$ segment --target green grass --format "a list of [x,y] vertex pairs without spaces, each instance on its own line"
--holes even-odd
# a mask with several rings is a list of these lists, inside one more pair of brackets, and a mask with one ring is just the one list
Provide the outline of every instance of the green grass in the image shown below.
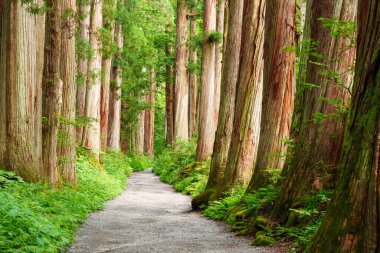
[[121,194],[125,188],[127,176],[132,172],[133,164],[140,164],[139,170],[143,169],[139,158],[131,158],[115,152],[101,155],[102,165],[82,150],[78,151],[77,163],[78,187],[64,185],[58,188],[40,183],[28,184],[11,172],[0,171],[0,252],[63,252],[73,240],[74,234],[80,224],[91,213],[102,208],[105,202]]

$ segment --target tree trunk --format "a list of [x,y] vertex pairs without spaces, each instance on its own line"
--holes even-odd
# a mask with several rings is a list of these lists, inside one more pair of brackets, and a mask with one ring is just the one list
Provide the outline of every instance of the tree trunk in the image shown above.
[[[306,196],[310,193],[316,193],[322,189],[331,188],[335,185],[338,164],[340,157],[344,132],[345,117],[341,110],[348,105],[350,97],[349,89],[352,85],[353,74],[352,69],[355,57],[355,50],[350,38],[332,36],[330,31],[322,25],[320,18],[330,19],[335,18],[346,22],[349,21],[353,22],[356,18],[357,7],[357,0],[327,1],[329,0],[309,2],[307,13],[313,15],[307,29],[311,31],[310,38],[305,38],[319,43],[314,53],[310,56],[309,61],[301,65],[307,75],[303,79],[301,75],[297,93],[297,110],[300,114],[293,126],[297,131],[293,134],[297,138],[293,153],[302,155],[294,155],[290,160],[288,171],[284,171],[286,178],[279,198],[276,202],[276,210],[283,215],[295,204],[299,205],[304,203]],[[335,73],[340,75],[336,78],[332,78],[322,73]],[[323,55],[323,59],[314,58],[315,53]],[[307,84],[317,85],[319,87],[309,88]],[[321,120],[317,119],[321,114],[325,118]]]
[[[215,77],[214,84],[215,82],[214,91],[214,96],[213,94],[214,99],[213,104],[214,102],[214,124],[215,128],[214,131],[216,131],[218,121],[220,102],[221,85],[222,71],[223,52],[224,44],[224,39],[216,43],[215,48]],[[223,39],[224,32],[224,25],[225,8],[226,4],[224,0],[217,0],[216,27],[216,32],[219,32]]]
[[200,106],[199,114],[198,137],[196,156],[196,161],[206,161],[213,151],[213,145],[215,137],[214,104],[215,89],[215,42],[212,34],[215,33],[216,27],[216,0],[205,0],[203,25],[204,37],[202,53],[202,59],[201,82],[199,106]]
[[100,144],[100,104],[101,80],[102,48],[100,34],[100,30],[102,27],[102,1],[95,1],[92,6],[93,15],[91,21],[91,26],[90,39],[92,48],[94,52],[94,56],[89,63],[89,71],[90,77],[87,82],[86,99],[85,116],[91,119],[91,123],[84,128],[83,141],[84,146],[92,150],[95,157],[99,158]]
[[141,111],[140,114],[137,124],[137,128],[135,129],[134,148],[136,155],[143,155],[144,151],[144,127],[145,115],[145,111]]
[[42,127],[43,134],[42,139],[43,165],[43,169],[42,173],[49,183],[56,184],[59,178],[58,169],[58,154],[57,150],[58,142],[58,132],[59,122],[58,118],[61,113],[62,99],[62,82],[60,78],[61,34],[61,27],[62,5],[60,1],[52,1],[50,0],[46,2],[47,6],[51,11],[47,13],[46,22],[46,34],[44,59],[43,84],[43,110],[42,115],[44,119]]
[[335,195],[329,207],[325,217],[313,241],[306,251],[311,252],[355,252],[370,253],[379,251],[380,239],[380,228],[379,224],[380,214],[380,190],[379,181],[380,169],[379,165],[380,149],[380,67],[380,35],[379,31],[380,23],[380,3],[376,0],[361,0],[359,4],[358,21],[359,19],[357,56],[355,72],[355,78],[350,112],[344,140],[342,157],[339,164],[340,177]]
[[108,30],[109,34],[107,45],[103,45],[102,75],[101,97],[100,110],[100,119],[101,141],[101,149],[105,151],[107,148],[107,143],[109,116],[110,89],[111,76],[113,52],[113,47],[115,27],[115,18],[108,13],[113,13],[114,10],[116,10],[116,5],[117,1],[113,0],[111,1],[105,2],[103,7],[106,11],[103,14],[103,27]]
[[[80,54],[78,57],[78,68],[77,87],[77,91],[76,114],[81,117],[85,116],[86,92],[87,83],[88,77],[88,69],[89,55],[85,54]],[[85,1],[81,1],[80,4],[79,14],[81,17],[79,25],[80,33],[80,38],[81,44],[85,45],[90,45],[90,28],[91,12],[91,8],[90,3]],[[82,144],[83,136],[83,126],[77,126],[77,138]]]
[[187,69],[186,65],[188,60],[188,35],[187,22],[188,0],[177,0],[177,23],[176,48],[175,71],[174,100],[174,135],[175,141],[180,140],[187,140],[189,136],[188,112],[189,96],[189,89],[188,82]]
[[75,39],[76,27],[75,22],[76,4],[76,0],[62,0],[63,9],[67,14],[62,18],[61,28],[62,26],[62,43],[61,66],[61,78],[63,83],[62,110],[61,115],[63,119],[61,123],[61,133],[62,139],[60,143],[60,168],[62,172],[62,177],[65,182],[75,184],[76,182],[76,140],[75,136],[76,130],[73,124],[76,118],[76,93],[77,95],[76,87],[77,87],[76,83],[77,65],[75,55]]
[[295,80],[295,52],[293,48],[295,47],[296,22],[296,8],[295,1],[269,1],[266,3],[265,28],[264,57],[264,73],[262,115],[261,122],[260,137],[257,159],[252,180],[249,187],[251,191],[255,190],[266,184],[269,177],[267,170],[274,169],[282,169],[284,162],[284,156],[287,150],[285,139],[289,138],[290,127],[294,102]]
[[[189,64],[193,67],[189,69],[189,91],[190,95],[189,100],[189,137],[193,137],[196,132],[197,124],[197,104],[198,82],[198,78],[195,67],[197,63],[198,59],[196,47],[190,47],[189,52],[190,50],[189,57]],[[190,40],[194,39],[196,35],[196,24],[197,20],[195,16],[190,17]],[[196,10],[192,10],[193,13]]]
[[[114,64],[112,77],[114,82],[112,83],[110,91],[109,119],[108,134],[108,147],[115,150],[120,150],[120,139],[121,117],[121,97],[122,91],[121,87],[122,83],[122,68],[116,60]],[[119,52],[117,57],[121,57],[121,53],[123,49],[123,41],[122,24],[117,24],[115,32],[116,40]]]
[[2,0],[0,3],[0,98],[5,98],[0,100],[0,169],[5,169],[4,167],[6,151],[6,93],[6,72],[7,68],[5,67],[7,61],[6,57],[6,53],[7,47],[6,48],[7,38],[7,28],[6,23],[8,19],[7,13],[3,12],[4,8],[3,7],[4,4]]
[[[167,76],[165,92],[166,94],[166,144],[171,146],[174,142],[174,108],[173,97],[174,99],[173,78],[174,80],[173,72],[173,68],[170,62],[172,61],[167,62],[166,71]],[[167,46],[166,51],[166,57],[169,58],[171,57],[171,50],[170,46]]]
[[[6,73],[2,80],[2,90],[6,92],[4,97],[6,101],[6,141],[6,151],[4,168],[14,171],[27,181],[36,181],[41,177],[42,151],[42,131],[41,127],[42,111],[42,89],[43,49],[45,22],[45,18],[43,14],[36,15],[28,12],[28,4],[23,4],[19,1],[4,1],[3,8],[2,59],[2,73]],[[36,4],[41,5],[43,1],[37,1]]]
[[[241,59],[237,89],[233,128],[227,163],[224,175],[224,182],[220,188],[220,193],[224,192],[239,184],[248,184],[251,178],[255,152],[254,149],[254,136],[258,135],[260,125],[256,122],[260,120],[257,114],[260,110],[262,97],[263,67],[264,27],[265,5],[265,1],[256,1],[246,0],[244,7],[243,29],[244,33],[242,38],[241,55],[245,55]],[[256,114],[254,113],[256,108]]]
[[155,103],[155,99],[156,79],[155,81],[156,75],[156,71],[152,68],[150,75],[150,93],[147,95],[146,100],[149,106],[149,109],[145,110],[144,134],[144,149],[147,155],[153,158],[154,144],[154,125]]
[[214,145],[213,155],[211,160],[210,173],[206,188],[203,194],[197,198],[194,198],[192,202],[193,207],[196,208],[202,204],[207,204],[208,200],[215,199],[214,191],[223,182],[224,170],[226,165],[233,124],[236,88],[238,77],[240,61],[240,54],[242,30],[243,12],[244,0],[238,0],[230,3],[229,2],[228,9],[229,16],[228,21],[228,29],[226,43],[226,48],[224,57],[224,61],[222,69],[221,94],[221,99],[217,130]]

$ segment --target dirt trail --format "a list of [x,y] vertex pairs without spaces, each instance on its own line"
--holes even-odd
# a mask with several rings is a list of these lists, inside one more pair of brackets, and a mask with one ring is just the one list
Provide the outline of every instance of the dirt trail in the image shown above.
[[161,182],[158,177],[152,174],[150,169],[142,172],[135,173],[129,178],[127,190],[121,196],[107,203],[103,210],[90,215],[76,235],[76,242],[69,251],[70,253],[79,252],[93,253],[98,252],[163,253],[201,252],[206,253],[239,253],[248,252],[261,253],[270,251],[260,248],[251,247],[248,239],[236,236],[229,231],[228,227],[219,222],[212,221],[191,210],[190,197],[175,192],[172,187]]

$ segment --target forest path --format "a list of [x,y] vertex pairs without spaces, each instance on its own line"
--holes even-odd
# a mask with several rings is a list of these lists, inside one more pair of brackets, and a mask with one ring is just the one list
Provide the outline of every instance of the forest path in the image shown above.
[[151,170],[144,171],[132,174],[128,181],[127,190],[119,197],[107,203],[104,209],[90,215],[76,235],[76,241],[69,251],[70,253],[79,252],[93,253],[98,252],[162,253],[200,252],[205,253],[239,253],[252,252],[256,253],[271,252],[271,250],[251,247],[249,239],[235,236],[234,233],[229,232],[229,228],[222,223],[209,220],[197,212],[192,212],[190,203],[191,198],[175,192],[171,186],[161,182],[158,177],[152,174]]

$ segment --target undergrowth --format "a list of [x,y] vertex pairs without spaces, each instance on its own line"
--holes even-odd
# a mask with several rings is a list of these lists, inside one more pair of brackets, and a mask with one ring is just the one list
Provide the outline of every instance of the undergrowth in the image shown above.
[[[100,209],[106,201],[114,198],[123,192],[126,185],[127,176],[131,173],[134,165],[139,164],[143,166],[142,158],[129,157],[115,152],[101,154],[102,165],[83,149],[79,149],[77,159],[78,186],[63,185],[59,187],[54,187],[41,183],[26,183],[12,172],[0,170],[0,252],[63,252],[73,240],[74,234],[80,224],[90,213]],[[137,167],[139,171],[143,167]]]
[[205,188],[207,182],[209,171],[209,162],[194,162],[195,158],[195,150],[196,146],[195,141],[190,141],[188,142],[181,142],[177,143],[172,147],[168,147],[162,150],[160,154],[154,160],[153,172],[161,177],[159,178],[166,183],[174,185],[176,191],[195,196],[199,195]]

